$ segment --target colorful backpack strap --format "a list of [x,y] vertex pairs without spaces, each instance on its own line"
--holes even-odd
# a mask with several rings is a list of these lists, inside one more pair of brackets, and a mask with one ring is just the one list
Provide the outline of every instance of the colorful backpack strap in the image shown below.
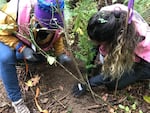
[[55,34],[49,45],[44,48],[41,48],[45,51],[46,51],[50,50],[53,46],[54,43],[59,39],[61,34],[61,30],[59,29],[58,28],[55,32]]
[[[28,28],[30,21],[30,13],[32,8],[30,0],[24,0],[22,1],[18,0],[18,5],[17,18],[17,22],[19,30],[18,32],[22,34],[26,34],[29,35],[29,26]],[[30,45],[32,44],[28,41],[28,40],[23,37],[19,35],[17,35],[18,39],[19,39],[25,43],[25,44]]]

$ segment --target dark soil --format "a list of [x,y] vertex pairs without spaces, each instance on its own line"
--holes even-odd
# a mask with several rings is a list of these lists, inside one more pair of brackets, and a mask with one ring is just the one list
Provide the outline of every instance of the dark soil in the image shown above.
[[[148,88],[148,81],[140,82],[137,83],[126,88],[127,89],[117,91],[117,93],[115,97],[114,92],[110,91],[108,91],[105,87],[101,86],[93,89],[103,100],[103,101],[97,98],[96,97],[95,101],[90,92],[88,92],[83,96],[79,98],[74,97],[71,92],[73,90],[71,90],[73,86],[77,81],[68,73],[61,67],[59,65],[55,65],[51,66],[46,63],[43,63],[39,64],[29,65],[29,67],[30,77],[20,77],[25,74],[21,69],[25,70],[24,69],[24,66],[20,66],[22,67],[17,69],[20,70],[20,71],[18,75],[20,79],[19,80],[22,88],[23,96],[27,105],[33,113],[40,113],[36,105],[34,100],[36,88],[39,87],[41,91],[40,90],[40,95],[38,98],[38,102],[40,106],[42,109],[46,109],[51,113],[140,113],[139,110],[141,110],[145,113],[150,113],[150,104],[146,103],[143,99],[144,94],[145,95],[150,95],[150,91]],[[13,113],[14,111],[9,100],[8,100],[4,89],[1,83],[0,85],[1,89],[0,98],[0,112],[3,113]],[[34,77],[35,75],[39,75],[41,78],[39,84],[27,90],[26,92],[23,86],[24,82],[26,81],[30,78]],[[67,65],[67,69],[75,75],[77,76],[78,75],[73,65],[71,64],[72,65]],[[128,106],[130,111],[126,112],[122,109],[117,106],[120,104],[124,106]],[[117,108],[116,112],[113,112],[113,110],[107,103],[106,105],[107,102],[112,105],[116,110]],[[137,103],[135,108],[133,110],[131,106],[135,103]]]

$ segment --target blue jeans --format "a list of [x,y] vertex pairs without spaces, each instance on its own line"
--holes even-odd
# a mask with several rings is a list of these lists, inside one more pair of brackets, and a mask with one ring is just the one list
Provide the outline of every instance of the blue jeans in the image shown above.
[[6,92],[9,98],[12,102],[17,101],[22,98],[21,95],[20,87],[19,86],[18,79],[16,71],[16,63],[17,59],[22,59],[23,57],[23,55],[19,53],[14,50],[13,50],[8,46],[1,42],[0,43],[0,55],[1,53],[0,58],[0,75],[4,86],[6,90]]

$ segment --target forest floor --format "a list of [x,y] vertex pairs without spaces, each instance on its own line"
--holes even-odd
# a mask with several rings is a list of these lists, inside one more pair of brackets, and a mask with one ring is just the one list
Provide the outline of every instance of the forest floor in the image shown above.
[[[115,91],[108,91],[105,87],[101,86],[93,89],[95,93],[97,93],[103,100],[96,99],[94,100],[90,92],[88,92],[84,95],[79,98],[74,97],[72,93],[71,94],[73,85],[77,82],[72,76],[61,67],[59,65],[55,65],[51,66],[46,63],[41,63],[39,64],[29,65],[29,67],[30,77],[23,77],[23,80],[21,77],[25,73],[21,71],[24,70],[24,66],[19,67],[16,69],[20,71],[19,72],[18,74],[21,87],[23,94],[23,98],[24,98],[27,105],[30,109],[32,113],[40,113],[38,108],[35,102],[36,88],[40,88],[39,94],[37,98],[36,97],[37,101],[39,107],[43,110],[48,110],[49,113],[150,113],[150,104],[147,103],[143,98],[144,95],[150,96],[150,91],[148,87],[148,81],[139,82],[126,88],[122,90],[118,90],[115,97],[114,92]],[[5,91],[1,82],[0,83],[0,113],[14,113],[14,110],[11,104],[6,95]],[[24,82],[28,80],[29,78],[33,78],[37,76],[41,78],[36,80],[35,86],[34,86],[30,88],[24,86]],[[65,67],[72,73],[77,76],[77,72],[72,64]],[[113,106],[113,108],[108,105],[107,102]],[[114,109],[116,109],[116,112],[114,112]]]
[[[48,113],[43,110],[47,110],[50,113],[150,113],[150,81],[141,81],[129,86],[123,90],[113,91],[109,91],[106,87],[102,86],[97,87],[92,89],[96,95],[97,95],[101,98],[94,97],[90,92],[86,92],[86,94],[78,98],[73,96],[72,91],[73,86],[78,82],[70,73],[74,74],[79,79],[79,75],[75,67],[74,63],[72,63],[65,65],[66,69],[62,68],[59,64],[50,66],[46,61],[42,63],[32,64],[28,64],[28,74],[26,74],[26,66],[22,63],[17,66],[17,70],[19,82],[22,92],[23,98],[32,113]],[[14,109],[11,104],[6,94],[5,90],[3,86],[2,81],[0,81],[0,113],[14,113]],[[82,74],[85,74],[84,66],[81,61],[77,60],[78,66]],[[77,51],[78,47],[77,46],[78,40],[78,36],[72,45],[71,49]],[[147,102],[142,98],[147,95]],[[32,80],[33,80],[32,87],[30,82],[26,82]],[[37,89],[41,90],[37,93]]]
[[[44,110],[48,110],[49,113],[150,113],[150,103],[147,103],[142,97],[146,96],[150,97],[150,85],[149,81],[141,81],[129,86],[122,90],[118,90],[115,95],[114,93],[116,92],[107,90],[106,87],[102,86],[97,87],[93,89],[94,92],[101,97],[101,99],[95,98],[95,100],[90,92],[88,92],[84,95],[78,98],[74,97],[72,93],[72,88],[75,83],[77,83],[77,80],[67,72],[63,68],[58,65],[53,65],[51,66],[46,63],[42,63],[33,65],[33,64],[29,65],[29,72],[28,76],[26,76],[25,71],[25,67],[24,65],[17,67],[19,81],[24,99],[31,112],[32,113],[40,113],[39,108],[45,113]],[[0,113],[14,113],[14,109],[11,105],[11,103],[8,99],[4,88],[2,83],[0,80]],[[78,74],[73,64],[68,64],[70,65],[66,65],[67,69],[76,76],[78,77]],[[33,78],[36,78],[34,82],[36,82],[35,85],[36,86],[28,87],[24,83],[31,79],[33,80]],[[39,94],[39,96],[37,91],[35,90],[39,88],[40,89]],[[79,61],[79,67],[83,67],[81,63]]]

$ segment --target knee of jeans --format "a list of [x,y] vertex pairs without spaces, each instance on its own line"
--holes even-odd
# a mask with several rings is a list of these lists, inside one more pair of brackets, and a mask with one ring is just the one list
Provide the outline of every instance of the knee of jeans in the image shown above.
[[5,64],[6,63],[14,63],[16,61],[15,56],[15,52],[12,50],[8,51],[3,51],[5,52],[1,53],[0,58],[0,62]]

